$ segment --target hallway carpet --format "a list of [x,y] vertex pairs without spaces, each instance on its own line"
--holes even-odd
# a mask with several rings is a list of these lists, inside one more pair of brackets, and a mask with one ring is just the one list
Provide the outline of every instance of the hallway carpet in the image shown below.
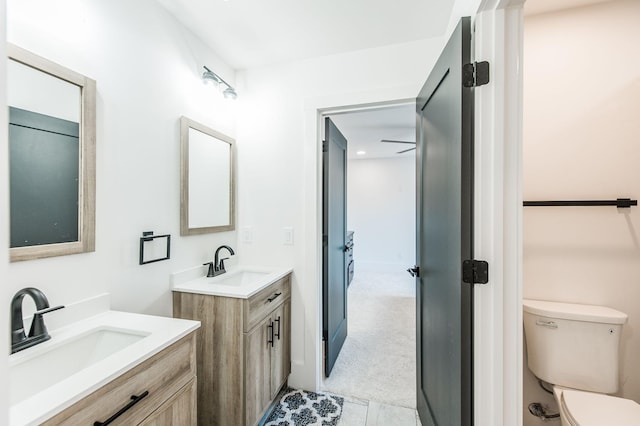
[[415,321],[415,281],[403,269],[396,272],[378,272],[358,269],[348,290],[348,335],[330,377],[324,379],[323,390],[336,394],[411,408],[416,408]]

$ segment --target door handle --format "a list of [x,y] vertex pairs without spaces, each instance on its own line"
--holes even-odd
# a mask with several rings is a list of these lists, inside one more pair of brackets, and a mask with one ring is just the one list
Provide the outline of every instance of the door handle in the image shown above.
[[273,320],[270,325],[267,326],[268,330],[269,329],[268,333],[271,334],[267,336],[267,344],[271,344],[271,347],[275,346],[274,345],[274,325]]
[[267,302],[264,303],[270,303],[272,302],[283,293],[279,292],[276,292],[272,297],[268,298],[267,297]]
[[94,426],[105,426],[110,424],[114,421],[120,416],[131,408],[148,395],[150,394],[147,390],[138,396],[134,395],[131,396],[131,401],[125,406],[113,415],[108,419],[103,422],[97,421],[94,422]]
[[277,332],[275,333],[275,337],[277,337],[279,341],[280,339],[280,324],[281,318],[279,315],[278,318],[273,321],[277,322]]
[[407,269],[407,271],[412,277],[416,278],[420,277],[420,269],[416,264],[414,267]]

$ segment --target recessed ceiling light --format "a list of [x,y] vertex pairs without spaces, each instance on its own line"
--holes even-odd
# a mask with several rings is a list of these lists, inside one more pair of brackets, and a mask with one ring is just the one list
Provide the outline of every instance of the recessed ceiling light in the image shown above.
[[366,151],[364,151],[360,150],[362,151],[357,151],[356,154],[359,155],[365,155],[366,153]]

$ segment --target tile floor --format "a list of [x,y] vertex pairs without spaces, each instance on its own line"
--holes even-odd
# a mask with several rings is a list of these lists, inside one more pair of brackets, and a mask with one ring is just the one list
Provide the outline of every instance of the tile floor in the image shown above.
[[374,401],[361,400],[355,398],[345,397],[343,408],[343,412],[340,420],[337,426],[422,426],[415,409],[381,403]]

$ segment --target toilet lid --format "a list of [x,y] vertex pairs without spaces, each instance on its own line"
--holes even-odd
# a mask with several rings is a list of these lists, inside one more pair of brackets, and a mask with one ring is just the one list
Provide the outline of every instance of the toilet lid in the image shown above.
[[572,390],[562,390],[562,403],[566,409],[566,413],[571,417],[570,421],[577,426],[600,426],[605,425],[628,426],[637,426],[640,422],[640,405],[632,400],[615,397],[602,394]]

